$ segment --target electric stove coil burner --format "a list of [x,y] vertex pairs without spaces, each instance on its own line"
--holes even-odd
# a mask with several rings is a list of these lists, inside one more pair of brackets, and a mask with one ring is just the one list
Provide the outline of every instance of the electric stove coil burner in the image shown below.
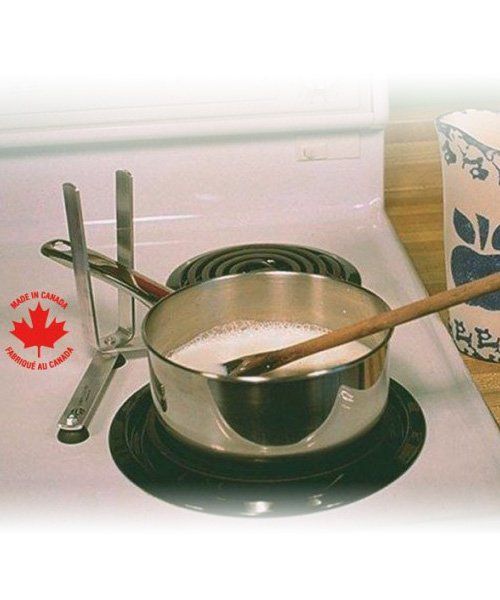
[[109,436],[109,442],[112,456],[119,469],[134,483],[147,492],[172,504],[199,511],[236,516],[272,516],[304,514],[334,508],[363,498],[381,489],[402,475],[415,461],[423,445],[425,436],[425,421],[420,407],[410,394],[398,383],[391,381],[388,406],[380,420],[366,435],[337,449],[312,456],[265,460],[240,459],[221,457],[185,444],[167,430],[157,417],[148,386],[143,387],[125,402],[113,419]]
[[280,244],[252,244],[224,248],[212,251],[192,258],[175,269],[168,279],[167,286],[173,289],[179,289],[189,285],[226,275],[264,270],[301,272],[319,274],[341,279],[357,284],[361,283],[360,275],[356,268],[344,258],[312,248],[300,246]]

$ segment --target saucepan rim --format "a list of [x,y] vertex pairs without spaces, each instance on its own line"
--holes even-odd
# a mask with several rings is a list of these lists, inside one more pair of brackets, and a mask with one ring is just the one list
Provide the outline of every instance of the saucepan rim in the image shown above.
[[[230,274],[209,280],[196,283],[177,290],[155,303],[149,310],[142,322],[141,329],[142,338],[147,349],[160,360],[180,369],[209,379],[234,383],[258,383],[262,385],[274,385],[287,382],[305,381],[341,372],[361,363],[387,345],[393,333],[394,328],[389,329],[380,343],[368,352],[360,357],[346,363],[327,369],[319,369],[303,375],[295,375],[271,378],[263,376],[248,376],[238,377],[208,372],[191,368],[174,361],[157,351],[149,341],[146,332],[146,327],[154,312],[171,298],[185,291],[210,283],[214,284],[218,281],[223,281],[231,279],[249,277],[269,277],[276,276],[324,279],[333,280],[329,276],[318,274],[297,272],[277,271],[254,272]],[[358,289],[385,305],[386,310],[390,310],[389,305],[377,294],[364,286],[338,279],[334,279],[337,283]]]

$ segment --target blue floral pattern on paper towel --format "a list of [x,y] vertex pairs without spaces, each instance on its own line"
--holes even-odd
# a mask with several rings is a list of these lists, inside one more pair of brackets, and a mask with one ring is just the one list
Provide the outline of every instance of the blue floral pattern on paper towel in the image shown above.
[[[482,215],[476,213],[477,230],[470,218],[455,208],[453,215],[453,222],[456,233],[464,243],[453,248],[450,259],[451,273],[456,286],[500,271],[500,225],[496,226],[491,236],[491,247],[499,252],[492,254],[482,254],[476,251],[474,247],[484,251],[489,237],[490,229],[490,220]],[[490,330],[487,325],[477,326],[472,330],[468,330],[466,325],[462,320],[454,319],[451,325],[453,336],[461,350],[470,356],[494,362],[500,362],[500,338],[495,336]],[[468,305],[479,307],[487,311],[500,311],[500,291],[487,294],[467,302]]]
[[[476,213],[476,219],[478,226],[477,232],[471,220],[464,214],[455,208],[453,215],[453,222],[456,233],[466,245],[458,245],[451,251],[451,271],[455,285],[460,285],[500,271],[500,224],[496,227],[491,237],[491,247],[499,252],[492,254],[481,254],[470,246],[479,247],[482,252],[485,248],[488,240],[490,229],[490,220],[483,216]],[[500,310],[500,291],[491,293],[469,301],[467,304],[480,307],[490,311]]]
[[500,362],[500,337],[495,337],[487,327],[475,327],[473,331],[468,330],[463,321],[454,318],[450,325],[451,332],[460,350],[472,357],[494,362]]
[[500,151],[492,148],[478,141],[471,136],[457,128],[448,124],[444,123],[438,119],[436,123],[437,130],[444,136],[445,140],[441,148],[444,160],[447,165],[452,165],[457,163],[460,156],[462,169],[466,169],[473,179],[477,179],[483,181],[492,175],[496,174],[498,184],[500,187]]

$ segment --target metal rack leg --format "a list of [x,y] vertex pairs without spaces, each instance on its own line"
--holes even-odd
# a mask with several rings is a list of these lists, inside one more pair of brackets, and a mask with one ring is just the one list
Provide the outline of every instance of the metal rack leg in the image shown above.
[[[63,186],[65,206],[70,240],[72,245],[74,274],[85,336],[94,351],[92,359],[70,401],[60,418],[58,424],[58,439],[65,443],[77,443],[89,438],[88,426],[108,384],[114,369],[122,365],[126,361],[119,352],[135,337],[135,301],[122,291],[118,294],[118,327],[114,334],[100,338],[91,280],[88,264],[88,256],[79,190],[73,185],[68,183]],[[134,263],[133,212],[133,201],[132,176],[126,171],[116,171],[116,214],[117,260],[126,267],[133,268]]]

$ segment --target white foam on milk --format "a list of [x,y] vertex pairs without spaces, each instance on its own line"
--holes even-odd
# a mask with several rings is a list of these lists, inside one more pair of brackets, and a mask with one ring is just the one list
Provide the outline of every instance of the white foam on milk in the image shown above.
[[[286,322],[264,321],[234,321],[203,332],[185,344],[166,355],[171,360],[181,365],[195,370],[217,374],[226,374],[223,363],[244,355],[282,348],[326,333],[331,330],[314,325]],[[301,359],[275,370],[265,377],[300,375],[319,370],[327,369],[356,360],[369,352],[369,348],[361,342],[355,341],[344,345]]]

